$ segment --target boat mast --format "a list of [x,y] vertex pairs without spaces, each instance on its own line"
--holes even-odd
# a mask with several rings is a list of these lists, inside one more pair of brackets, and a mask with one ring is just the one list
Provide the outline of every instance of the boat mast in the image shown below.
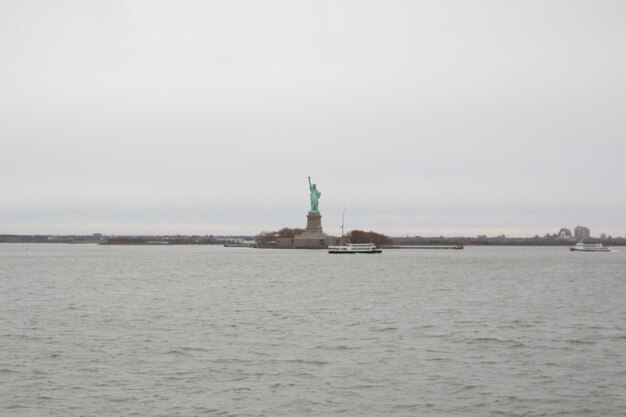
[[341,245],[345,244],[344,243],[344,228],[345,210],[345,205],[343,210],[342,217],[342,223],[341,228],[342,232],[341,235]]

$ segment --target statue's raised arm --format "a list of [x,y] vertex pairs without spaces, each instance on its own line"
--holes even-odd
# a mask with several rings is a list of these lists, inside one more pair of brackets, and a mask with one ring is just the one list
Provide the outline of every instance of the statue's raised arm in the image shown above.
[[310,176],[308,178],[309,186],[310,190],[312,187],[311,180]]

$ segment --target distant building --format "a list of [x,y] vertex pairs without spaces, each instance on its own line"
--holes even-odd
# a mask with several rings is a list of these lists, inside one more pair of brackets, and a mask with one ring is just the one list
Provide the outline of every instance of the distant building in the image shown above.
[[605,240],[607,239],[607,235],[604,233],[602,233],[600,237],[601,240]]
[[578,240],[584,240],[590,238],[590,232],[589,228],[582,226],[577,226],[574,230],[574,237]]
[[561,228],[557,235],[558,240],[559,239],[571,239],[572,237],[572,233],[570,229],[566,228]]

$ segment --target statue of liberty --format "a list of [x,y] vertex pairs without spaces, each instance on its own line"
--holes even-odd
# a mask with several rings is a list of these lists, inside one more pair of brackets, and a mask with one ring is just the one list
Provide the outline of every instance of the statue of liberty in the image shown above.
[[319,199],[321,195],[321,192],[317,191],[316,184],[311,184],[311,180],[309,176],[308,178],[309,183],[310,195],[311,207],[310,212],[318,212]]

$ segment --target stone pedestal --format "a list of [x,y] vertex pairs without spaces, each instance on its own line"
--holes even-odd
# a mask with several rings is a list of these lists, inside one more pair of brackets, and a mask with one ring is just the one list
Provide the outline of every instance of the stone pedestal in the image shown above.
[[307,225],[304,233],[318,233],[323,234],[323,231],[321,221],[322,215],[318,212],[309,212],[307,216]]
[[300,235],[295,236],[292,241],[293,248],[324,249],[328,247],[328,246],[337,244],[337,238],[327,235],[323,232],[321,220],[322,215],[318,212],[309,212],[307,215],[307,225],[305,231]]

